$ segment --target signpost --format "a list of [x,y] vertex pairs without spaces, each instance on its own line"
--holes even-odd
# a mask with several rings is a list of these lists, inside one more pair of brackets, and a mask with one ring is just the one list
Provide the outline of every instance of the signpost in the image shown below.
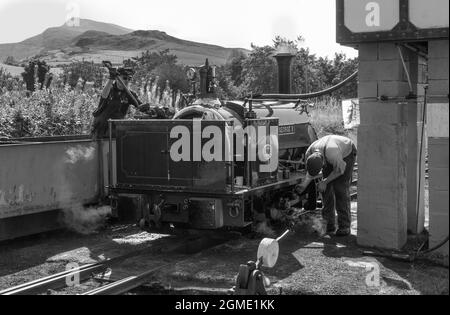
[[420,41],[434,39],[448,38],[449,34],[449,0],[443,0],[337,0],[337,42],[346,45],[353,45],[366,42],[395,41]]

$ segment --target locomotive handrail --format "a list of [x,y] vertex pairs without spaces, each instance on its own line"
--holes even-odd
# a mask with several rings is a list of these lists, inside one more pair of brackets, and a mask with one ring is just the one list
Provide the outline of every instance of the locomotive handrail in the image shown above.
[[[246,101],[251,100],[254,102],[275,102],[296,103],[304,100],[291,98],[291,99],[273,98],[261,98],[253,99],[247,98],[249,99],[245,99]],[[272,106],[269,104],[263,104],[266,106]],[[281,104],[277,104],[275,105],[279,105]]]

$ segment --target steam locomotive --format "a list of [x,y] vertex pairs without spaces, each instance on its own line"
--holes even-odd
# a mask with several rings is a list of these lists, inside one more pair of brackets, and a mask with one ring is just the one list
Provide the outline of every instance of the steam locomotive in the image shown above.
[[215,92],[215,68],[207,62],[203,65],[189,70],[187,75],[193,86],[192,100],[170,120],[158,120],[137,118],[133,120],[110,120],[110,131],[108,170],[108,191],[114,214],[119,211],[121,197],[132,197],[137,201],[137,213],[141,227],[159,228],[170,225],[201,229],[242,228],[251,224],[256,218],[267,217],[271,207],[287,208],[295,202],[301,207],[316,209],[316,191],[313,183],[302,197],[292,191],[306,177],[304,155],[309,145],[318,138],[309,121],[308,103],[290,96],[290,71],[291,55],[278,55],[279,81],[280,96],[270,97],[263,95],[250,96],[238,101],[218,101]]

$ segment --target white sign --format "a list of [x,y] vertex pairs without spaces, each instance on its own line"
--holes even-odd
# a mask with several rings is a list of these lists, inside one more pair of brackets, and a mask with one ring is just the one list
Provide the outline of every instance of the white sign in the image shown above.
[[366,0],[344,0],[344,24],[349,30],[355,33],[371,32],[390,31],[400,22],[400,9],[399,0],[378,0],[374,1]]
[[342,103],[343,118],[344,124],[345,129],[352,129],[359,126],[360,125],[360,121],[359,100],[357,99],[352,99],[348,100],[343,100]]
[[416,27],[421,29],[436,28],[449,28],[449,0],[409,0],[409,10],[410,20]]
[[428,137],[443,138],[449,138],[449,103],[430,103],[427,107],[427,133]]

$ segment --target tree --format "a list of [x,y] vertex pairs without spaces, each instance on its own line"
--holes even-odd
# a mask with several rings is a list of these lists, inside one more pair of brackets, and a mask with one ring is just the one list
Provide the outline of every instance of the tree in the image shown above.
[[93,62],[89,62],[82,60],[84,61],[74,62],[63,67],[63,73],[66,81],[72,88],[76,86],[80,78],[85,82],[87,81],[94,82],[94,88],[101,88],[102,84],[103,76],[104,72],[103,67]]
[[240,86],[241,96],[251,93],[257,94],[275,92],[277,85],[277,67],[275,59],[273,58],[274,48],[270,46],[259,47],[252,45],[252,51],[242,64],[242,72],[243,82]]
[[0,93],[1,95],[1,91],[5,90],[10,91],[14,88],[17,84],[18,79],[13,77],[6,69],[0,67]]
[[[275,92],[277,85],[277,68],[275,59],[273,57],[276,52],[287,51],[295,55],[292,65],[292,93],[308,93],[322,90],[330,87],[342,81],[351,75],[357,69],[358,59],[349,59],[343,54],[335,54],[333,59],[318,57],[310,52],[309,48],[304,48],[299,46],[304,42],[303,36],[299,36],[294,40],[287,39],[278,35],[273,41],[273,46],[269,46],[259,47],[252,45],[252,51],[248,56],[236,54],[231,56],[224,69],[219,72],[225,77],[221,79],[219,86],[225,91],[237,91],[238,96],[243,96],[251,92],[256,93],[266,93]],[[338,91],[334,92],[332,96],[338,98],[352,98],[357,96],[357,83],[354,81]]]
[[170,53],[169,48],[158,52],[152,52],[148,51],[142,52],[140,56],[129,59],[124,61],[124,66],[134,68],[135,74],[133,77],[133,82],[139,85],[143,83],[151,81],[155,77],[159,77],[157,85],[163,88],[166,86],[166,82],[169,81],[172,90],[176,91],[189,92],[189,84],[186,77],[186,73],[184,67],[178,64],[177,63],[177,56]]
[[[219,99],[223,99],[227,100],[232,99],[236,99],[239,94],[239,89],[235,84],[233,78],[229,73],[232,73],[232,69],[230,69],[231,65],[227,66],[228,65],[224,65],[216,68],[216,80],[217,82],[216,93]],[[239,73],[239,77],[243,74]]]
[[9,56],[5,59],[4,63],[7,65],[16,66],[17,64],[17,63],[14,57],[13,56]]
[[221,70],[222,76],[229,76],[234,85],[238,86],[242,84],[243,80],[243,63],[247,56],[242,50],[234,49],[229,56],[225,66]]
[[163,64],[159,64],[151,73],[155,76],[159,78],[158,86],[163,87],[165,86],[167,81],[169,81],[171,89],[175,91],[179,90],[183,92],[188,92],[190,87],[188,82],[184,68],[179,65],[167,63]]
[[45,86],[47,88],[49,87],[51,80],[50,74],[49,72],[51,67],[47,65],[45,61],[35,60],[31,60],[27,66],[26,65],[22,74],[23,79],[26,85],[28,91],[35,91],[36,88],[41,89]]
[[170,53],[170,49],[166,49],[158,52],[154,52],[146,51],[141,53],[141,56],[130,59],[124,61],[124,65],[127,67],[132,67],[135,71],[135,77],[139,79],[146,78],[154,70],[159,66],[164,64],[167,65],[177,65],[177,56]]
[[[345,54],[341,53],[336,53],[333,59],[331,60],[327,58],[319,58],[318,63],[319,74],[322,80],[326,85],[325,87],[333,86],[341,82],[347,78],[352,74],[358,69],[358,58],[348,59]],[[357,82],[358,81],[354,80],[348,84],[341,89],[333,93],[332,96],[339,99],[346,98],[357,98]]]

